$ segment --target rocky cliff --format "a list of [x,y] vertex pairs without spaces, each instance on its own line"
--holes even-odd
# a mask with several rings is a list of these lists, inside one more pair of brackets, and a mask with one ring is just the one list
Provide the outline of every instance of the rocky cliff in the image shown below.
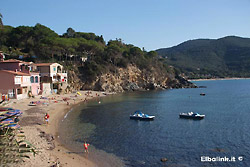
[[140,70],[137,66],[129,64],[126,68],[118,68],[113,72],[106,73],[99,76],[93,81],[89,82],[89,81],[84,80],[84,76],[81,76],[79,72],[74,71],[69,72],[69,80],[70,84],[73,89],[87,89],[103,91],[112,92],[136,91],[145,90],[163,89],[180,88],[192,88],[197,87],[183,78],[178,76],[175,76],[174,73],[167,73],[153,67],[149,70]]

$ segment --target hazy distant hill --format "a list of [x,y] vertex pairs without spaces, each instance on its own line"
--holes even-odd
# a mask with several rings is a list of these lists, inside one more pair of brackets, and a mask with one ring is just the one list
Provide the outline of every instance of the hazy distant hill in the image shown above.
[[250,77],[250,38],[244,38],[233,36],[229,36],[224,38],[216,39],[200,39],[187,41],[176,46],[169,48],[158,49],[157,51],[159,55],[166,58],[165,62],[178,68],[182,72],[183,72],[191,78],[199,78],[222,77]]

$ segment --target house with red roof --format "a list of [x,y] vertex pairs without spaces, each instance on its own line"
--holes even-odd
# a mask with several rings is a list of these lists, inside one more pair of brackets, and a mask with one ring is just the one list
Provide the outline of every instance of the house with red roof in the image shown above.
[[67,73],[64,69],[63,66],[57,63],[39,63],[37,64],[33,64],[37,70],[38,71],[39,71],[41,79],[41,83],[51,83],[51,89],[56,93],[58,89],[62,88],[67,86]]
[[34,64],[39,72],[41,77],[47,77],[51,78],[51,82],[54,83],[67,83],[67,74],[63,68],[63,66],[57,63],[37,63],[39,64]]
[[[29,77],[29,81],[27,81],[29,86],[27,88],[28,94],[30,91],[32,95],[38,95],[40,92],[41,91],[40,86],[40,77],[38,72],[35,72],[36,70],[34,66],[31,65],[34,63],[30,62],[26,62],[19,60],[14,59],[4,60],[4,58],[3,56],[1,60],[0,58],[0,70],[7,71],[9,71],[9,75],[12,73],[10,72],[15,72],[15,74],[21,74],[23,75],[19,75],[15,78],[23,78],[23,80],[25,80]],[[10,87],[12,88],[11,91],[8,87],[7,96],[8,94],[10,98],[18,98],[20,97],[15,95],[17,95],[15,91],[14,93],[13,90],[15,90],[16,87]],[[6,92],[5,80],[3,80],[1,81],[5,83],[3,85],[1,82],[0,86],[0,89],[2,89],[2,92]],[[3,74],[6,77],[7,74],[3,73],[1,73],[0,77],[1,79]],[[26,92],[26,87],[24,87],[22,92]],[[24,75],[25,73],[26,75],[26,76]],[[12,84],[11,84],[12,86],[14,85]],[[24,77],[19,77],[22,76]]]
[[28,94],[31,89],[30,74],[16,71],[6,70],[0,70],[1,83],[0,84],[0,93],[4,95],[8,95],[9,98],[17,99],[21,99],[29,97],[28,96]]
[[[64,71],[63,66],[57,63],[40,63],[36,64],[32,62],[26,62],[19,60],[14,59],[4,60],[4,56],[2,52],[0,52],[0,72],[1,70],[0,77],[3,83],[0,83],[0,91],[1,93],[9,95],[10,98],[15,98],[20,99],[21,95],[19,94],[28,93],[32,93],[32,95],[36,95],[41,94],[46,95],[51,94],[53,89],[55,93],[61,88],[66,88],[67,84],[67,73]],[[19,80],[15,78],[22,78],[22,81],[26,80],[29,76],[29,83],[27,87],[23,87],[23,84],[17,88],[18,85],[14,84],[6,85],[4,80],[2,80],[2,76],[8,79],[8,83],[11,80]],[[12,81],[15,83],[17,82]],[[24,95],[21,96],[24,97]]]

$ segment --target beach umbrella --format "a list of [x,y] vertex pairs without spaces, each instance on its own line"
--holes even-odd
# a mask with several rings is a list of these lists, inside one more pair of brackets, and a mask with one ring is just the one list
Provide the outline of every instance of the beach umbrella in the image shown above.
[[22,111],[18,110],[12,110],[7,113],[18,114],[22,114]]
[[0,107],[0,111],[6,111],[9,110],[7,111],[11,110],[15,110],[13,108],[3,107],[1,109]]
[[2,128],[6,127],[15,128],[19,128],[20,126],[11,118],[7,118],[1,121],[0,122],[0,127]]
[[7,126],[10,128],[16,129],[20,128],[20,125],[19,124],[12,124]]
[[12,111],[8,111],[8,112],[2,115],[6,116],[10,116],[8,117],[13,116],[19,116],[23,113],[19,110],[10,110]]
[[0,128],[7,128],[5,127],[14,128],[12,129],[20,128],[20,125],[19,125],[15,123],[0,123]]

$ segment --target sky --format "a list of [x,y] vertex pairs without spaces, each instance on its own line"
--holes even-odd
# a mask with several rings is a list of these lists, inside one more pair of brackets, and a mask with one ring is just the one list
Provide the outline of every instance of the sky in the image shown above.
[[1,0],[0,5],[0,12],[3,16],[3,24],[16,27],[22,25],[29,26],[33,26],[37,23],[47,26],[59,34],[63,34],[70,27],[79,32],[92,32],[98,35],[103,35],[106,42],[112,39],[121,38],[126,44],[132,44],[141,48],[144,47],[147,51],[170,47],[177,45],[185,41],[200,38],[206,38],[215,39],[231,35],[246,37],[250,37],[250,0],[101,0],[24,0]]

